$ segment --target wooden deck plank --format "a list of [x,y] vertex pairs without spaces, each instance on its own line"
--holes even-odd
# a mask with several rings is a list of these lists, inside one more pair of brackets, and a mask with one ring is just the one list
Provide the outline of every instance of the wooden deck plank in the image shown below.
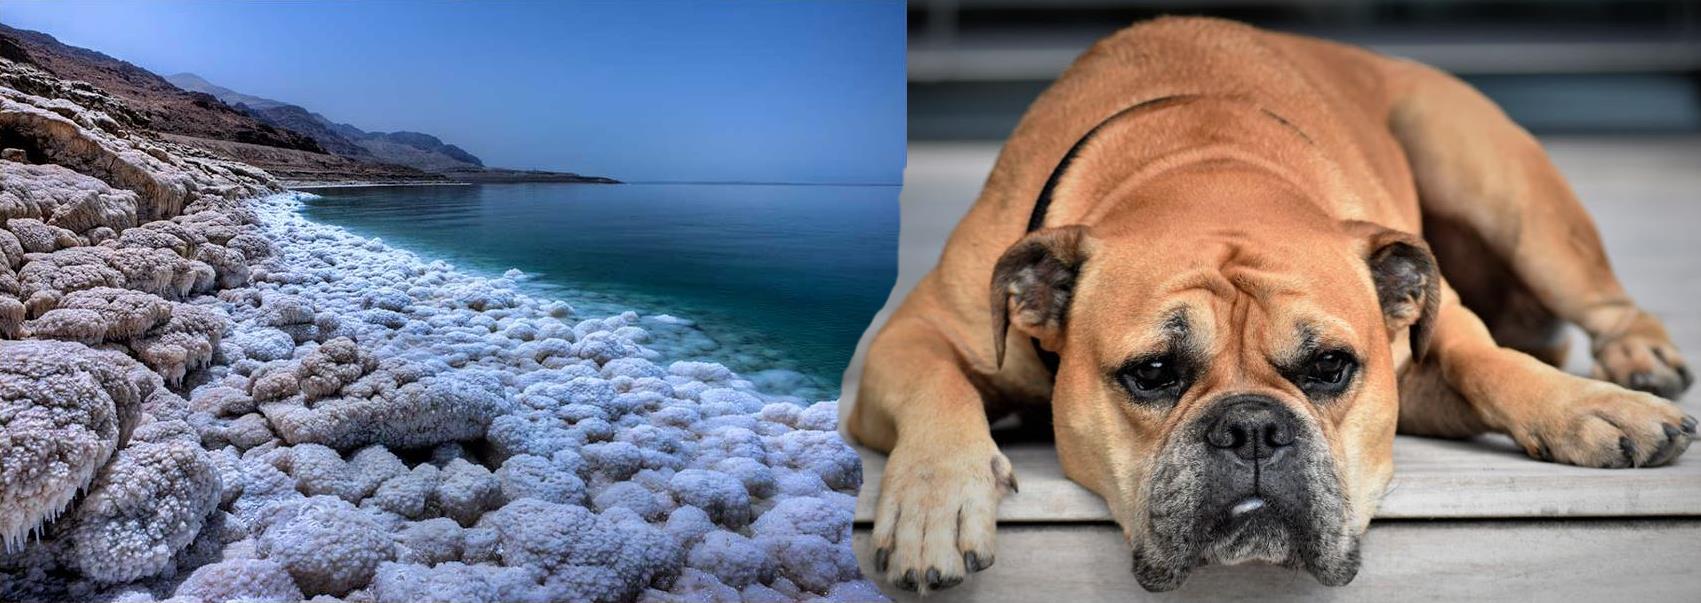
[[[1668,467],[1631,470],[1588,469],[1530,460],[1505,437],[1491,437],[1476,441],[1452,441],[1400,436],[1395,445],[1396,475],[1376,517],[1386,519],[1653,516],[1701,516],[1701,460],[1687,460]],[[1008,496],[998,510],[1001,523],[1111,521],[1109,511],[1101,498],[1064,477],[1053,448],[1043,444],[1023,444],[1004,448],[1013,463],[1022,491]],[[865,484],[858,498],[857,521],[871,522],[885,460],[885,455],[862,449]]]
[[[1375,524],[1364,540],[1362,569],[1352,583],[1338,588],[1323,587],[1303,572],[1265,565],[1200,568],[1180,590],[1160,595],[1145,593],[1131,575],[1131,554],[1119,531],[1108,525],[1017,526],[1000,529],[996,564],[956,587],[926,596],[927,603],[966,601],[982,603],[1173,601],[1552,601],[1701,601],[1701,572],[1694,571],[1701,521],[1592,520],[1588,521],[1390,522]],[[854,543],[864,574],[874,576],[867,532],[858,531]],[[917,601],[923,598],[888,587],[882,588],[898,601]]]
[[[1551,154],[1595,217],[1621,280],[1643,306],[1663,317],[1676,342],[1696,361],[1701,361],[1701,315],[1693,300],[1701,296],[1701,248],[1690,226],[1701,222],[1701,137],[1662,138],[1572,138],[1544,140]],[[1536,462],[1515,451],[1505,438],[1489,438],[1481,442],[1454,442],[1402,437],[1396,443],[1396,478],[1378,517],[1387,518],[1701,516],[1701,452],[1690,453],[1673,466],[1659,469],[1593,470]],[[935,262],[947,235],[977,194],[998,150],[993,144],[912,145],[903,193],[898,280],[890,299],[863,339],[862,348],[893,307]],[[1053,452],[1041,445],[1008,449],[1024,489],[1001,505],[1000,518],[1007,522],[1107,521],[1108,515],[1102,500],[1062,477]],[[868,521],[884,458],[864,453],[866,484],[858,508],[859,521]],[[863,352],[860,348],[846,373],[845,398],[853,400]],[[1586,354],[1574,353],[1567,369],[1580,373],[1588,369]],[[1682,404],[1690,414],[1700,414],[1693,393]],[[1580,334],[1573,333],[1575,351],[1588,349]]]

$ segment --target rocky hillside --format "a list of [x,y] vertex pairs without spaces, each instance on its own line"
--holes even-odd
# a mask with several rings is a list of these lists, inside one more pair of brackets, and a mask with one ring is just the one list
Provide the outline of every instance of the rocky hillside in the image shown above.
[[303,107],[222,88],[190,73],[165,78],[124,61],[90,50],[67,45],[46,34],[0,25],[0,58],[50,76],[58,90],[36,89],[42,80],[17,77],[18,69],[0,72],[0,84],[25,93],[52,98],[66,98],[101,114],[123,128],[255,166],[290,185],[337,183],[496,182],[536,181],[613,183],[617,181],[568,173],[487,168],[478,157],[428,134],[413,132],[369,132],[354,126],[334,122]]
[[[209,94],[267,124],[307,135],[330,153],[358,162],[375,162],[406,167],[441,176],[454,181],[478,183],[537,182],[619,183],[611,178],[579,175],[574,173],[487,167],[481,159],[464,150],[428,134],[407,131],[387,132],[369,132],[349,124],[336,122],[301,106],[239,92],[213,83],[193,73],[180,73],[166,77],[168,81],[185,89]],[[319,180],[335,180],[334,175],[326,174]]]
[[65,45],[49,35],[0,25],[0,51],[7,59],[36,67],[62,80],[83,81],[122,101],[132,112],[128,117],[138,125],[161,133],[313,152],[325,151],[311,137],[264,123],[219,101],[210,95],[187,91],[140,67],[91,50]]
[[66,45],[46,34],[0,25],[0,57],[49,76],[58,90],[39,89],[45,78],[20,78],[18,68],[0,72],[0,84],[22,92],[52,98],[62,93],[82,106],[99,111],[127,130],[157,134],[161,140],[168,140],[265,169],[274,176],[292,182],[348,181],[393,182],[443,181],[443,176],[377,161],[352,159],[326,151],[314,138],[285,127],[271,125],[208,94],[185,90],[142,68],[95,51]]
[[369,132],[349,124],[333,122],[324,116],[297,105],[241,93],[212,83],[193,73],[178,73],[165,79],[183,89],[211,95],[269,125],[302,133],[312,138],[327,151],[347,158],[405,166],[431,172],[475,170],[485,167],[480,159],[462,149],[428,134],[404,131],[390,132]]

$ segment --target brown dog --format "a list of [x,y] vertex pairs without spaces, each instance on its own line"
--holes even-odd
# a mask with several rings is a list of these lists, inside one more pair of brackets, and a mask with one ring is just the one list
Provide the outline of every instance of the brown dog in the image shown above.
[[[953,233],[937,267],[923,279],[873,341],[847,431],[862,444],[890,452],[874,523],[875,566],[899,586],[923,591],[948,587],[993,562],[996,506],[1016,480],[989,433],[989,418],[1049,402],[1065,474],[1103,496],[1133,546],[1137,579],[1151,591],[1177,588],[1197,564],[1261,560],[1305,568],[1324,584],[1346,584],[1358,571],[1357,545],[1391,477],[1394,432],[1457,437],[1492,431],[1509,434],[1532,458],[1586,466],[1637,467],[1667,464],[1687,449],[1696,421],[1657,396],[1676,397],[1692,379],[1659,321],[1636,307],[1613,275],[1593,224],[1535,140],[1472,88],[1434,69],[1345,46],[1206,19],[1164,19],[1133,26],[1095,45],[1034,103],[1004,148],[977,202]],[[1579,325],[1592,337],[1598,382],[1559,371],[1565,321]]]

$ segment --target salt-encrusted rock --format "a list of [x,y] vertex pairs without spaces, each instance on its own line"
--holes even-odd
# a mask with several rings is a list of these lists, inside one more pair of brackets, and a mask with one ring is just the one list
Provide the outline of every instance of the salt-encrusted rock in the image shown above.
[[0,535],[7,551],[18,549],[29,532],[61,513],[122,445],[140,417],[142,399],[154,389],[144,369],[119,353],[94,350],[80,344],[48,341],[0,342]]
[[413,563],[430,566],[446,562],[459,560],[462,556],[464,530],[460,524],[450,518],[436,518],[428,520],[408,523],[397,535],[397,560],[402,563]]
[[20,240],[9,231],[0,229],[0,256],[9,269],[14,270],[21,266],[24,260],[25,251]]
[[310,402],[338,393],[346,386],[377,367],[377,360],[369,353],[361,349],[349,338],[337,338],[318,347],[300,362],[295,372],[300,393]]
[[778,490],[777,478],[771,468],[753,459],[742,457],[729,457],[718,462],[712,467],[717,471],[733,477],[741,482],[750,496],[757,498],[767,498],[773,496]]
[[247,258],[241,251],[214,244],[203,244],[192,258],[211,267],[217,279],[216,286],[220,288],[231,288],[246,285],[251,277]]
[[394,542],[383,527],[366,514],[341,499],[325,496],[314,496],[276,511],[260,529],[257,551],[262,557],[280,563],[306,595],[327,594],[341,596],[369,584],[380,563],[395,558]]
[[136,225],[137,195],[131,191],[111,188],[104,182],[57,165],[47,164],[37,165],[8,161],[0,163],[0,219],[31,218],[78,233],[101,227],[121,230]]
[[816,593],[824,594],[838,584],[857,579],[859,575],[857,563],[849,543],[836,543],[814,535],[805,535],[768,542],[771,555],[779,561],[783,575],[801,587]]
[[[23,338],[24,333],[23,325],[26,314],[24,304],[15,297],[0,294],[0,338],[15,339]],[[4,274],[0,274],[0,279],[4,278]],[[0,273],[6,272],[0,269]]]
[[430,601],[539,601],[539,587],[532,571],[518,567],[500,567],[489,565],[470,565],[459,562],[448,562],[433,567],[419,564],[385,563],[380,566],[373,584],[373,594],[378,603],[416,603]]
[[444,466],[432,498],[436,510],[444,516],[455,520],[464,526],[471,526],[488,510],[501,506],[505,502],[501,483],[495,475],[485,467],[460,459],[454,459]]
[[391,478],[382,483],[370,498],[362,503],[411,519],[418,519],[425,515],[434,492],[440,479],[440,471],[436,466],[428,464],[420,464],[408,472]]
[[818,593],[824,593],[837,583],[857,577],[856,564],[849,547],[853,515],[851,509],[818,498],[798,497],[782,500],[751,525],[757,541],[780,562],[786,576],[799,585]]
[[174,556],[193,541],[220,499],[221,479],[207,452],[201,448],[197,434],[183,420],[167,420],[141,424],[132,439],[100,473],[77,508],[70,531],[71,564],[92,579],[111,584],[157,575],[171,568]]
[[803,534],[815,535],[837,542],[847,539],[851,533],[853,515],[852,510],[838,504],[816,497],[796,497],[780,501],[752,525],[752,529],[761,538],[780,538]]
[[269,423],[259,413],[249,413],[232,420],[224,426],[221,434],[226,441],[241,450],[246,450],[258,447],[274,441],[276,436],[270,429]]
[[[259,407],[279,434],[289,443],[320,443],[340,450],[376,443],[395,448],[417,448],[445,442],[482,437],[490,421],[506,409],[499,387],[484,376],[455,373],[420,378],[404,366],[391,370],[377,370],[350,384],[339,396],[308,401],[302,392],[274,402],[264,402]],[[347,373],[321,372],[312,375],[337,375],[320,381],[314,392],[330,396],[324,386]],[[255,399],[265,399],[273,394],[262,386],[263,379],[255,382]],[[338,370],[352,365],[331,365]],[[300,372],[294,382],[300,383]]]
[[51,321],[56,314],[72,312],[89,312],[93,318],[92,330],[101,334],[94,344],[106,341],[126,341],[140,336],[170,320],[173,313],[173,304],[155,295],[131,290],[105,287],[69,292],[61,298],[56,309],[49,311],[27,325],[33,338],[76,339],[69,334],[63,335],[39,325]]
[[296,349],[296,344],[289,334],[274,328],[260,328],[251,330],[240,331],[226,340],[241,350],[244,357],[265,362],[290,358]]
[[265,297],[261,308],[264,324],[289,334],[297,343],[320,340],[322,334],[315,323],[316,313],[310,304],[297,296],[281,294],[272,294]]
[[717,602],[728,601],[742,601],[742,595],[738,590],[721,583],[714,575],[694,568],[686,567],[683,571],[672,588],[668,591],[653,590],[646,592],[643,600],[647,603],[681,603],[703,601]]
[[38,219],[30,218],[14,218],[5,220],[5,227],[20,243],[25,253],[49,253],[64,247],[58,233],[44,222]]
[[870,580],[862,579],[843,582],[833,586],[826,594],[826,599],[833,601],[877,601],[886,600],[885,595]]
[[593,501],[593,507],[601,513],[617,508],[627,509],[647,521],[654,521],[664,516],[669,510],[665,502],[649,489],[636,482],[618,482],[608,486],[595,495]]
[[669,482],[674,498],[681,503],[704,509],[717,523],[736,529],[748,523],[751,511],[749,494],[741,482],[727,474],[696,469],[690,469],[677,472]]
[[46,253],[25,255],[26,262],[17,270],[20,297],[29,298],[42,294],[62,295],[72,291],[97,287],[125,288],[149,293],[173,300],[182,299],[194,294],[209,292],[216,283],[217,274],[212,267],[202,262],[182,257],[168,249],[148,248],[120,248],[104,246],[73,246]]
[[241,416],[256,411],[256,401],[244,390],[228,386],[216,386],[196,389],[190,399],[191,409],[198,411],[203,411],[221,417]]
[[611,522],[580,507],[555,504],[524,497],[486,515],[479,526],[494,528],[501,536],[500,552],[504,565],[538,568],[548,574],[543,582],[544,594],[552,600],[609,601],[629,600],[655,583],[671,580],[678,570],[681,552],[670,536],[641,522]]
[[174,595],[199,601],[220,602],[237,600],[274,603],[288,603],[304,600],[303,594],[283,566],[272,560],[239,558],[203,566],[195,570],[175,591]]
[[26,332],[42,338],[81,343],[89,345],[98,345],[104,342],[106,337],[106,325],[102,315],[94,310],[61,308],[48,311],[39,318],[25,322],[23,326]]
[[836,432],[798,430],[781,435],[778,439],[780,451],[787,466],[815,473],[830,487],[839,490],[853,490],[860,486],[862,477],[860,459],[854,450],[848,447]]
[[680,506],[671,513],[666,521],[665,528],[668,533],[673,536],[682,548],[689,549],[702,539],[705,535],[717,529],[714,523],[707,513],[698,507],[690,506]]
[[606,443],[585,445],[582,449],[583,457],[591,463],[595,471],[605,478],[611,480],[625,480],[642,468],[643,456],[642,451],[636,446],[628,442],[610,442]]
[[540,457],[529,455],[521,455],[508,458],[496,473],[504,497],[509,500],[529,497],[553,503],[583,505],[586,497],[586,485],[570,466]]
[[228,320],[222,311],[203,306],[184,304],[172,304],[170,317],[165,323],[149,330],[142,336],[130,341],[129,346],[138,359],[158,373],[171,385],[180,384],[188,371],[204,367],[211,361]]
[[742,588],[753,583],[772,581],[778,566],[765,550],[750,539],[735,533],[717,530],[707,534],[689,551],[688,566],[713,574],[721,583],[734,588]]

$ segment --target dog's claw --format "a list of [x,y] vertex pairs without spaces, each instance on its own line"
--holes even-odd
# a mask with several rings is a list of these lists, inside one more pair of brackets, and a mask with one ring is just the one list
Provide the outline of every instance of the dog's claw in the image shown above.
[[1692,435],[1696,434],[1697,428],[1697,419],[1692,416],[1685,416],[1681,423],[1681,428],[1683,432]]
[[1657,449],[1646,464],[1656,466],[1668,463],[1682,451],[1690,439],[1689,435],[1678,426],[1670,424],[1662,424],[1662,430],[1666,439]]
[[1634,467],[1636,464],[1636,448],[1634,443],[1629,437],[1619,437],[1619,444],[1624,462],[1623,467]]
[[1648,392],[1657,392],[1659,384],[1657,383],[1656,378],[1651,372],[1639,371],[1629,375],[1626,385],[1631,389]]
[[862,559],[895,589],[929,591],[950,588],[965,581],[968,575],[989,567],[996,548],[995,534],[997,501],[1009,492],[1013,470],[1007,458],[988,440],[979,453],[956,445],[945,450],[911,444],[897,446],[889,458],[877,504],[870,558]]

